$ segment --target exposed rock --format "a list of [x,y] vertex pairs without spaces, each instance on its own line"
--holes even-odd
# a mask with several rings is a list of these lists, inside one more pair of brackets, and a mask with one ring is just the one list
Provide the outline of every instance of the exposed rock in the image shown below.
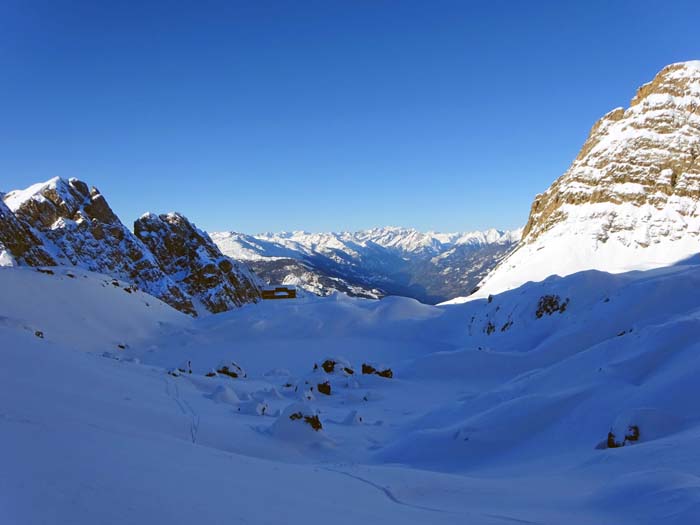
[[385,378],[393,378],[393,371],[389,368],[383,369],[381,370],[377,368],[370,364],[364,363],[362,365],[362,374],[369,375],[373,374]]
[[604,446],[600,446],[597,448],[619,448],[636,443],[640,438],[640,430],[638,425],[630,425],[627,429],[623,441],[617,441],[615,433],[611,430],[608,433]]
[[362,374],[369,375],[369,374],[373,374],[377,371],[376,370],[373,366],[365,363],[363,363],[362,366]]
[[538,319],[543,317],[543,315],[551,315],[556,312],[563,313],[566,311],[569,303],[569,298],[566,298],[563,302],[558,295],[545,295],[539,298],[537,309],[535,314]]
[[609,448],[618,448],[622,446],[623,446],[620,442],[616,441],[616,437],[614,433],[611,431],[609,431],[607,436],[606,443],[606,447]]
[[625,441],[631,442],[635,442],[639,440],[640,436],[640,431],[638,426],[636,425],[630,425],[628,428],[628,433],[626,433],[625,437]]
[[334,360],[328,359],[322,363],[322,367],[326,373],[331,373],[334,371],[336,363]]
[[295,412],[289,415],[289,419],[293,421],[298,420],[302,420],[310,426],[314,431],[318,431],[322,429],[322,424],[317,414],[311,415],[304,415],[300,410],[299,412]]
[[[223,362],[216,370],[217,373],[228,376],[232,378],[243,378],[248,377],[244,369],[234,362]],[[207,377],[211,377],[208,373]]]
[[[340,357],[328,357],[321,363],[320,368],[327,374],[338,375],[346,377],[354,374],[354,371],[350,362]],[[318,363],[315,363],[313,369],[315,371],[319,369]]]
[[0,266],[14,265],[19,264],[34,266],[46,265],[48,266],[56,264],[55,260],[44,250],[39,239],[34,234],[29,226],[18,219],[10,209],[5,204],[0,198]]
[[325,382],[317,384],[317,389],[319,393],[326,395],[331,395],[331,384],[329,381],[325,381]]
[[161,215],[146,214],[134,223],[134,233],[151,250],[163,271],[178,283],[187,294],[195,298],[209,311],[213,313],[223,312],[250,302],[256,302],[260,297],[260,291],[254,276],[244,268],[222,254],[206,233],[198,229],[182,215],[175,212]]

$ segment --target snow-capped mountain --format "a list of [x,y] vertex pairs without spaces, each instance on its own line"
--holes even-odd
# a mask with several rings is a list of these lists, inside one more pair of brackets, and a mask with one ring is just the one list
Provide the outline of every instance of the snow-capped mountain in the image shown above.
[[[34,266],[50,265],[73,266],[111,276],[130,283],[181,311],[192,315],[206,311],[215,312],[259,298],[259,291],[256,285],[224,257],[204,234],[197,235],[194,227],[178,230],[173,226],[161,228],[146,234],[146,222],[139,225],[144,238],[156,251],[156,255],[120,221],[99,191],[76,179],[66,180],[58,177],[22,190],[12,191],[4,195],[0,215],[0,260],[4,266],[16,264]],[[180,241],[178,249],[172,247],[173,237]],[[218,264],[216,272],[209,272],[211,264]]]
[[298,285],[320,296],[340,290],[354,296],[379,297],[385,295],[405,295],[426,302],[435,302],[470,293],[474,287],[512,247],[520,237],[521,230],[509,231],[490,230],[482,232],[452,233],[421,232],[410,228],[385,227],[356,232],[326,233],[291,232],[250,235],[233,232],[217,232],[210,235],[225,255],[247,262],[265,281]]
[[587,269],[596,269],[614,272],[645,269],[671,264],[700,252],[700,60],[668,65],[649,83],[640,88],[627,109],[617,108],[607,114],[594,125],[580,152],[566,173],[535,199],[520,245],[484,280],[474,298],[482,297],[512,288],[530,280],[541,280],[552,274],[566,275]]

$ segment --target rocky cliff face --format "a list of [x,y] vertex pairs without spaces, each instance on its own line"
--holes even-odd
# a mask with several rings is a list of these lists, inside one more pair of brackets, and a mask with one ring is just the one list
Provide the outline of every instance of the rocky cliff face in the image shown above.
[[[544,193],[535,199],[524,234],[524,242],[532,242],[543,233],[568,217],[573,211],[568,207],[589,204],[629,204],[639,208],[649,205],[648,220],[625,221],[620,213],[609,217],[609,222],[600,224],[601,238],[626,230],[636,230],[634,241],[643,245],[651,243],[661,236],[679,237],[698,224],[679,221],[672,225],[662,216],[653,216],[653,210],[669,209],[686,219],[697,217],[697,203],[700,196],[700,61],[668,65],[650,83],[639,88],[628,109],[618,108],[610,112],[594,125],[579,154],[567,172]],[[691,229],[691,233],[698,234],[697,229]]]
[[149,214],[135,223],[138,237],[122,224],[99,191],[76,179],[55,179],[5,194],[0,202],[0,265],[58,265],[75,266],[114,277],[135,284],[141,289],[183,312],[193,316],[206,311],[217,313],[258,299],[259,291],[251,274],[223,255],[208,237],[178,213],[159,217]]
[[43,248],[40,241],[34,234],[29,226],[21,222],[4,203],[0,194],[0,266],[13,266],[18,264],[34,266],[55,265],[55,261]]
[[539,280],[556,273],[562,275],[593,268],[613,272],[656,267],[671,263],[697,253],[700,247],[700,61],[668,65],[653,80],[639,89],[627,109],[618,108],[610,112],[594,125],[580,152],[569,169],[542,194],[535,197],[521,244],[482,284],[481,295],[514,287],[528,280]]
[[224,255],[205,232],[198,229],[181,214],[173,213],[158,215],[148,213],[134,223],[134,233],[154,254],[164,272],[176,281],[185,292],[199,302],[209,311],[215,313],[223,312],[250,302],[254,302],[260,299],[260,290],[253,275]]

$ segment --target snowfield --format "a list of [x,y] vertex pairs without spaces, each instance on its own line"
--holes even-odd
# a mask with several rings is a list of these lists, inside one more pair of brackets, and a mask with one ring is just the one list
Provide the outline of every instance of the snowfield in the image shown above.
[[[377,301],[339,296],[259,303],[195,320],[122,282],[75,268],[0,268],[0,400],[0,523],[141,524],[243,523],[570,524],[700,523],[700,295],[700,262],[697,258],[664,268],[615,274],[587,271],[524,285],[491,298],[435,308],[400,296]],[[610,431],[614,442],[624,446],[606,448]]]
[[[567,214],[567,219],[555,225],[541,237],[532,242],[521,242],[480,284],[480,288],[473,295],[452,299],[444,304],[462,303],[515,288],[528,281],[539,281],[554,273],[563,276],[582,271],[592,269],[615,273],[652,269],[673,264],[698,253],[700,226],[700,217],[685,218],[672,209],[657,210],[651,205],[635,206],[628,203],[618,204],[598,203],[574,206],[561,206]],[[601,233],[612,221],[630,228],[612,234],[610,239],[601,240]],[[694,210],[698,205],[689,199]]]

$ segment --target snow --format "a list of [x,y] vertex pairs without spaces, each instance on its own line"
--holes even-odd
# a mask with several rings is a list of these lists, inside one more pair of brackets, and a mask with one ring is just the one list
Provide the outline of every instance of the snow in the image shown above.
[[187,326],[189,318],[150,295],[131,288],[129,284],[110,277],[86,271],[73,267],[49,267],[37,269],[22,267],[0,268],[0,321],[5,328],[11,327],[34,334],[36,330],[43,331],[46,339],[66,347],[85,351],[100,352],[119,352],[119,344],[130,346],[164,333],[169,325]]
[[359,257],[362,249],[375,245],[402,253],[411,253],[426,250],[437,253],[458,245],[468,244],[479,245],[517,242],[522,234],[522,229],[503,231],[494,229],[479,231],[456,233],[420,232],[414,229],[388,226],[355,232],[327,233],[310,233],[303,231],[249,235],[233,232],[214,232],[209,235],[224,253],[235,259],[242,260],[258,260],[266,258],[299,258],[300,254],[329,253],[338,250],[352,257]]
[[3,197],[5,203],[14,213],[24,203],[29,200],[34,199],[40,200],[45,198],[40,194],[48,189],[52,189],[57,191],[63,195],[62,186],[67,182],[59,177],[55,177],[43,182],[37,183],[22,190],[14,190],[6,193]]
[[[594,269],[615,273],[657,268],[677,263],[700,253],[700,216],[690,217],[680,215],[675,209],[682,207],[684,202],[675,202],[674,208],[668,207],[660,210],[650,205],[636,206],[630,203],[615,204],[601,203],[561,207],[568,217],[533,242],[520,244],[484,281],[478,291],[470,296],[453,299],[442,304],[457,304],[481,298],[515,288],[529,281],[540,281],[552,275],[564,276],[585,270]],[[612,230],[611,234],[605,234],[606,230]]]
[[16,266],[16,262],[10,253],[2,243],[0,243],[0,267]]
[[[676,266],[617,274],[589,271],[527,284],[492,298],[441,308],[397,296],[374,302],[340,295],[253,304],[215,316],[193,319],[140,292],[129,293],[106,277],[72,268],[52,268],[53,274],[25,268],[0,268],[0,397],[11,401],[0,408],[0,522],[7,523],[269,523],[457,523],[688,524],[700,521],[700,387],[696,381],[700,368],[700,298],[700,264],[695,259]],[[619,449],[597,448],[611,430],[620,436],[633,424],[640,428],[640,439]],[[247,377],[205,376],[224,361],[244,367]],[[543,296],[557,296],[567,307],[536,316]],[[361,373],[364,362],[392,369],[392,379]],[[339,363],[330,373],[320,364],[329,358]],[[322,427],[315,431],[304,417],[317,417]],[[330,384],[330,396],[319,391],[317,384]],[[180,367],[186,371],[176,377],[166,372]]]

